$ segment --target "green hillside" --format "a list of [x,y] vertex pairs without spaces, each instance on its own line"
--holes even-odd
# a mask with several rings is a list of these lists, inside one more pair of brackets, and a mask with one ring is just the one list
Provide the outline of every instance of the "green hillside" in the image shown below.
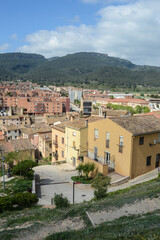
[[63,57],[55,57],[47,59],[40,55],[34,54],[16,53],[0,54],[0,80],[14,80],[18,79],[27,80],[31,80],[40,84],[72,85],[82,86],[87,87],[123,87],[130,88],[137,85],[157,87],[160,87],[160,68],[152,66],[142,66],[136,65],[129,61],[120,58],[110,57],[106,54],[80,52],[82,53],[69,54]]

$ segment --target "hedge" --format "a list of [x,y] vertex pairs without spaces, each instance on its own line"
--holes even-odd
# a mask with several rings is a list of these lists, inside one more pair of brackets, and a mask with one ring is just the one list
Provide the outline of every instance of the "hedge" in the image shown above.
[[28,207],[30,207],[36,204],[37,204],[38,200],[37,196],[34,194],[27,192],[23,193],[18,193],[13,196],[10,196],[0,197],[0,212],[2,213],[4,211],[8,210],[10,211],[16,209],[22,209]]

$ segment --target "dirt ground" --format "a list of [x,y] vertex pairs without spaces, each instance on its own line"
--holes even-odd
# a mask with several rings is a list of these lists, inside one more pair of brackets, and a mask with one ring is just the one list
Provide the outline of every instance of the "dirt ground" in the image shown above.
[[112,208],[108,211],[89,212],[89,217],[90,217],[93,224],[96,225],[108,221],[112,221],[119,218],[123,216],[135,215],[149,213],[147,212],[152,212],[156,210],[160,209],[160,196],[159,198],[147,199],[141,200],[143,201],[136,202],[133,204],[126,204],[120,208]]

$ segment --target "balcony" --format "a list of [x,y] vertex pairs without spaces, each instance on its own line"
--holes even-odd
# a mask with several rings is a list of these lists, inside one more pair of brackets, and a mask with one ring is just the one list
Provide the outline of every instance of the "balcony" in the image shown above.
[[54,144],[57,149],[58,147],[58,142],[55,140],[53,140],[53,146]]

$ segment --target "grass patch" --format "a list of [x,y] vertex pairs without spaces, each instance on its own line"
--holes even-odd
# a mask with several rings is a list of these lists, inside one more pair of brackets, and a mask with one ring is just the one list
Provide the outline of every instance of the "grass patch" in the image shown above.
[[15,178],[5,183],[5,190],[3,190],[3,182],[0,182],[0,193],[2,193],[2,192],[6,194],[14,194],[20,192],[24,192],[28,190],[28,188],[31,188],[32,186],[32,180],[25,179],[22,177],[15,177]]
[[[4,176],[3,175],[3,171],[1,169],[0,171],[0,177]],[[5,171],[5,174],[7,174],[7,170],[5,169],[4,173]]]
[[71,179],[75,182],[79,182],[83,184],[91,184],[92,178],[89,178],[86,180],[85,176],[72,176]]
[[[131,239],[133,238],[126,238],[133,235],[134,237],[138,236],[138,233],[142,233],[145,237],[145,234],[152,234],[155,230],[155,234],[159,234],[157,230],[157,217],[160,224],[160,211],[157,211],[154,215],[149,214],[145,216],[146,221],[143,221],[144,217],[141,216],[124,217],[111,223],[106,223],[101,225],[96,228],[92,228],[91,224],[86,214],[86,211],[90,211],[92,212],[104,210],[108,210],[113,207],[118,208],[126,204],[132,204],[136,201],[139,201],[146,198],[152,198],[156,197],[160,195],[160,182],[155,179],[148,182],[136,185],[126,189],[121,190],[111,193],[109,193],[107,197],[101,200],[78,204],[73,205],[68,208],[54,209],[46,209],[39,206],[33,207],[28,209],[24,209],[20,211],[16,210],[12,212],[5,212],[0,215],[0,219],[5,222],[1,226],[2,228],[18,226],[31,221],[34,225],[38,221],[42,222],[44,225],[53,221],[58,221],[63,220],[69,217],[73,217],[77,216],[81,217],[84,221],[87,227],[84,231],[72,232],[58,233],[63,235],[54,234],[51,239],[72,239],[87,239],[98,239],[117,239]],[[13,186],[18,180],[19,183],[20,178],[14,179],[7,183]],[[0,232],[0,239],[5,239],[4,236],[10,234],[8,233]],[[15,232],[9,232],[12,234],[17,234],[18,230],[13,231]],[[115,230],[116,232],[115,238],[110,238],[114,236],[114,235]],[[145,226],[148,232],[142,227]],[[137,237],[133,239],[142,239]],[[126,229],[121,227],[126,226]],[[111,234],[109,236],[108,230]],[[92,238],[88,235],[91,234]],[[101,230],[103,234],[101,236]],[[125,235],[122,235],[124,231]],[[143,239],[149,239],[148,237]],[[134,224],[136,226],[134,229]],[[151,237],[150,239],[155,239]],[[140,227],[138,230],[138,226]],[[105,229],[103,232],[103,228]],[[70,238],[67,236],[71,236]]]
[[46,238],[46,240],[101,240],[122,240],[123,239],[128,240],[126,239],[132,240],[159,239],[160,235],[160,210],[154,212],[150,214],[134,216],[120,218],[112,222],[106,222],[102,224],[95,228],[91,227],[88,227],[82,230],[78,231],[72,231],[59,233],[55,233],[55,234]]

